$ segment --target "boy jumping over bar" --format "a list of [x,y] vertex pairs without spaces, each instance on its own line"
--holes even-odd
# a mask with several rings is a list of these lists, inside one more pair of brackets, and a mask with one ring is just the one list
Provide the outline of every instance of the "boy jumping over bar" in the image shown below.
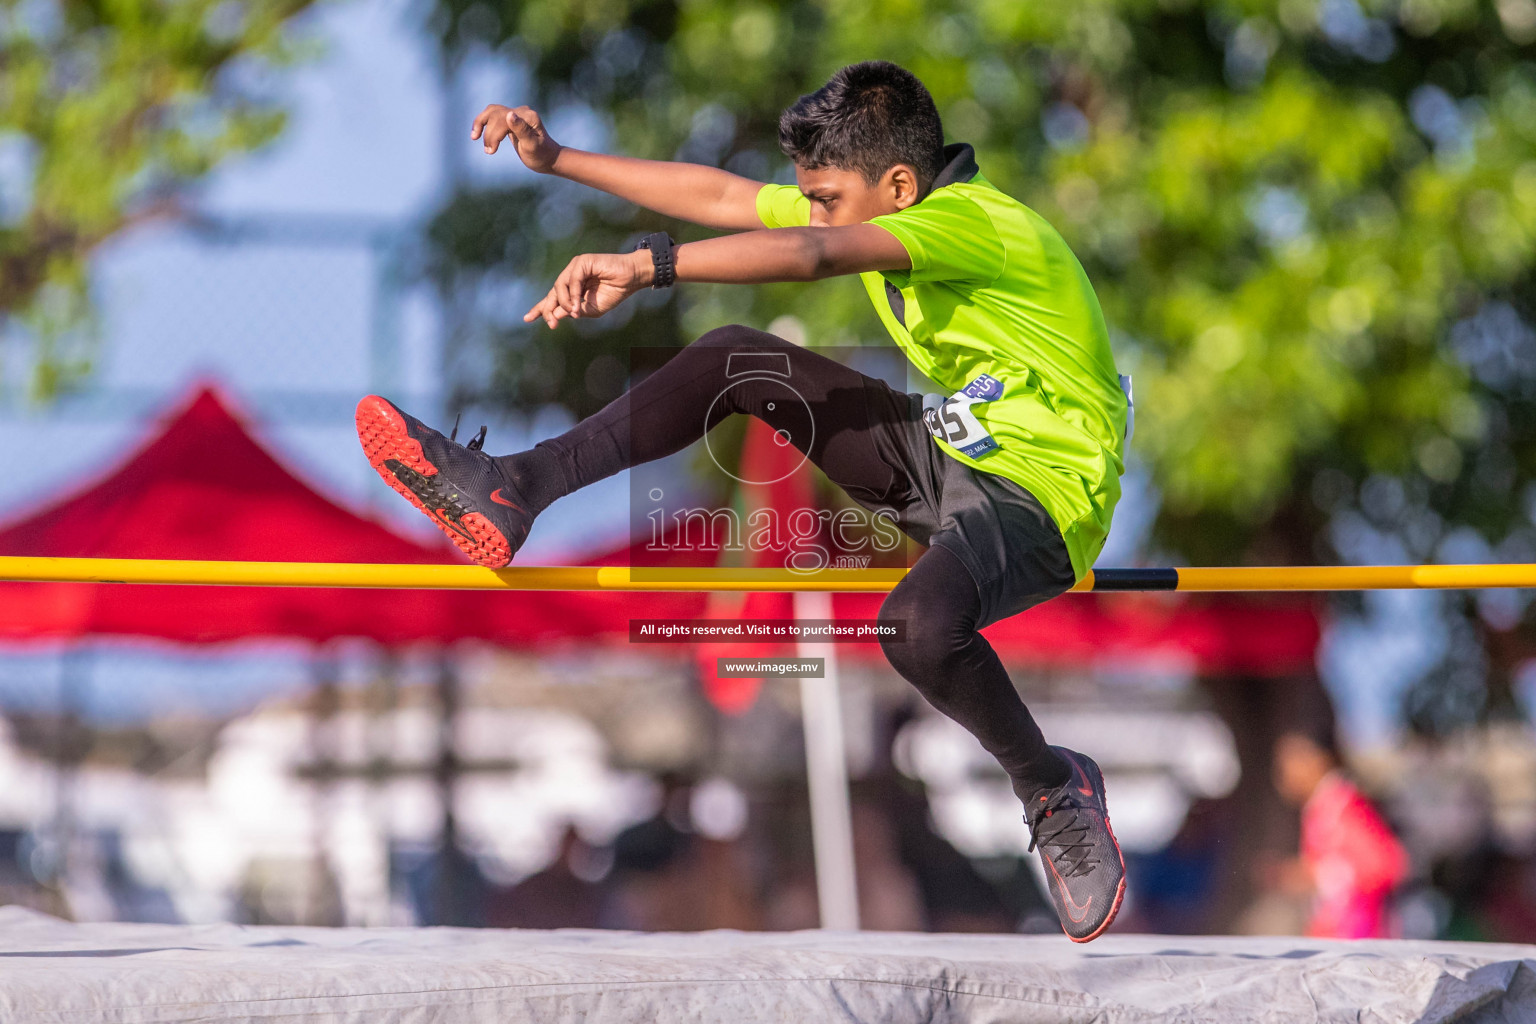
[[[1124,861],[1107,817],[1102,773],[1091,757],[1047,743],[980,628],[1063,593],[1088,571],[1103,544],[1119,494],[1129,410],[1098,301],[1078,260],[1049,223],[982,177],[968,143],[945,145],[936,105],[919,79],[891,62],[869,61],[846,67],[780,115],[780,147],[795,163],[797,186],[759,183],[713,167],[597,154],[560,146],[529,107],[486,106],[470,133],[491,154],[508,138],[528,168],[581,182],[662,214],[735,234],[679,245],[658,231],[631,253],[576,255],[524,322],[600,316],[641,289],[683,282],[785,283],[859,273],[884,325],[914,365],[952,395],[936,407],[786,339],[738,324],[710,330],[593,416],[525,451],[495,458],[481,450],[485,432],[460,446],[376,395],[361,400],[355,417],[364,452],[384,480],[437,523],[470,558],[487,567],[505,567],[524,542],[537,515],[559,497],[623,470],[685,449],[726,415],[748,413],[780,431],[863,508],[885,512],[926,549],[881,605],[880,620],[905,623],[905,641],[881,641],[892,666],[934,706],[969,730],[1009,773],[1065,933],[1078,943],[1095,939],[1111,924],[1124,896]],[[728,356],[741,351],[778,353],[815,418],[814,437],[803,442],[780,386],[769,379],[725,388]]]

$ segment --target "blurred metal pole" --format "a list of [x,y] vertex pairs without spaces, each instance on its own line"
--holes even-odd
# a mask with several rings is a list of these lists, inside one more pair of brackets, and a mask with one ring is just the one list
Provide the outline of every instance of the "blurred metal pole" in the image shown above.
[[79,827],[76,804],[78,779],[82,763],[90,753],[94,738],[90,726],[85,722],[94,659],[92,650],[77,643],[66,648],[61,657],[59,677],[59,712],[52,750],[55,772],[54,814],[51,828],[54,858],[51,881],[62,906],[68,907],[68,892],[75,862],[80,859],[76,851]]
[[[842,722],[835,643],[798,642],[797,648],[800,658],[823,657],[825,670],[822,678],[801,678],[802,716],[805,740],[820,923],[822,928],[843,931],[859,930],[859,918],[845,744]],[[832,610],[829,592],[798,592],[794,598],[795,619],[832,620]]]
[[396,878],[393,836],[394,759],[400,698],[398,682],[399,656],[394,649],[382,645],[378,652],[378,666],[365,692],[367,748],[366,778],[369,813],[381,850],[384,872],[381,888],[369,924],[383,925],[392,923]]
[[394,234],[370,239],[369,253],[371,260],[370,284],[372,289],[369,322],[369,367],[370,387],[378,394],[399,394],[404,392],[404,383],[401,322],[401,294],[405,287],[400,266],[400,243]]
[[[441,175],[439,209],[455,201],[468,184],[466,160],[477,144],[468,139],[471,117],[464,117],[467,106],[464,96],[462,79],[464,56],[461,46],[442,47],[440,70],[441,93],[440,98],[441,135],[439,156]],[[465,336],[466,311],[456,297],[439,290],[434,304],[437,353],[436,374],[430,402],[423,402],[423,407],[448,415],[447,404],[459,389],[460,381],[455,379],[456,352]],[[452,276],[443,283],[452,290]]]
[[310,664],[312,684],[309,727],[311,755],[310,791],[311,835],[310,882],[306,885],[301,924],[335,927],[347,923],[339,883],[331,859],[337,778],[338,718],[341,706],[339,654],[323,645],[312,650]]
[[455,802],[457,784],[460,774],[456,737],[461,695],[456,667],[449,652],[445,649],[438,652],[436,691],[438,703],[438,757],[435,774],[442,814],[440,830],[437,869],[434,879],[432,920],[425,923],[439,925],[462,925],[466,923],[463,902],[465,888],[459,846]]

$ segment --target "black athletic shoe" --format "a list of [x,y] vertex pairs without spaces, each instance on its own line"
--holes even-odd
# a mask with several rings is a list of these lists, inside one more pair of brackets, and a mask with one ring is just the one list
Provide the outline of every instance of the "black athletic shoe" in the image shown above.
[[483,566],[498,568],[506,566],[527,537],[534,518],[530,504],[506,477],[492,457],[482,451],[485,428],[465,446],[414,419],[380,396],[363,397],[356,409],[357,433],[371,465],[389,485],[429,516],[466,555]]
[[1071,765],[1072,775],[1067,784],[1036,794],[1024,817],[1033,835],[1029,850],[1038,848],[1045,867],[1049,891],[1065,933],[1075,942],[1087,942],[1099,936],[1111,924],[1122,902],[1125,889],[1124,861],[1107,816],[1102,772],[1091,758],[1066,748],[1050,747]]

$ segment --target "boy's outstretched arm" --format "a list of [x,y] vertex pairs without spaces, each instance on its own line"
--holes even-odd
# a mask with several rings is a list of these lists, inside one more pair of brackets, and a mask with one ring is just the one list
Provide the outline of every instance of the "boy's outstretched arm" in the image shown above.
[[563,177],[607,192],[663,215],[720,230],[749,230],[763,227],[756,211],[756,195],[764,184],[717,168],[682,162],[657,161],[588,152],[561,146],[550,137],[538,114],[526,105],[512,108],[492,103],[475,118],[470,138],[483,140],[486,153],[495,153],[502,141],[510,137],[520,159],[533,171]]
[[[878,225],[867,223],[834,227],[762,229],[688,243],[673,249],[676,281],[755,283],[813,280],[868,271],[911,269],[911,258],[900,240]],[[649,250],[620,254],[583,254],[571,260],[548,294],[523,317],[526,323],[542,317],[551,329],[563,317],[598,317],[654,281],[654,267]]]

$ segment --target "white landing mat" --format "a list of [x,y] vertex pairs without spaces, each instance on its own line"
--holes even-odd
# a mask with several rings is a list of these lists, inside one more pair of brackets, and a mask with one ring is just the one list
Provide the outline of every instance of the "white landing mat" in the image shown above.
[[1355,1024],[1531,1024],[1536,1021],[1536,945],[1110,935],[1082,947],[1060,936],[991,936],[824,932],[656,934],[568,930],[360,929],[67,923],[15,907],[0,908],[0,1020],[30,1024],[137,1024],[171,1022],[272,1022],[316,1024],[634,1024],[658,1022],[903,1024],[910,1022],[1137,1024],[1141,1022],[1351,1022]]

